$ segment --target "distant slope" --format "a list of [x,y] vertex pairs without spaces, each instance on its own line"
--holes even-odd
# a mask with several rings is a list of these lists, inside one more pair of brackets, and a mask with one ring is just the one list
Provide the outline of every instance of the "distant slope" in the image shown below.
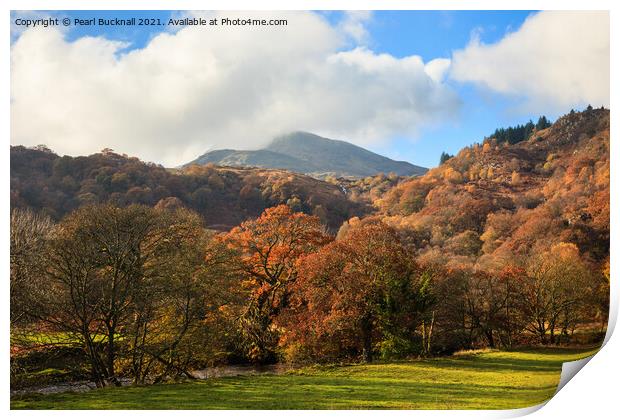
[[59,220],[68,213],[84,205],[98,203],[112,203],[119,206],[142,204],[150,206],[171,207],[181,206],[194,210],[202,216],[206,225],[212,229],[227,230],[245,220],[258,217],[265,208],[285,203],[295,210],[318,216],[330,229],[335,230],[346,220],[354,216],[362,216],[372,211],[365,204],[351,201],[341,186],[304,175],[273,169],[237,168],[214,166],[192,166],[182,170],[171,170],[133,158],[109,152],[77,157],[59,156],[48,150],[31,149],[21,146],[10,146],[10,178],[11,208],[30,208]]
[[210,163],[222,166],[247,167],[254,167],[292,170],[302,173],[310,173],[319,171],[320,169],[311,163],[294,157],[268,150],[261,150],[251,151],[227,149],[209,151],[189,164],[195,164],[204,165]]
[[295,132],[274,139],[268,146],[263,149],[255,151],[240,151],[228,149],[208,152],[187,165],[197,164],[202,165],[209,163],[227,166],[250,166],[268,168],[284,169],[307,174],[317,177],[323,177],[327,175],[358,178],[374,175],[378,173],[395,173],[400,176],[423,175],[428,169],[402,161],[395,161],[344,141],[327,139],[310,133],[302,132]]

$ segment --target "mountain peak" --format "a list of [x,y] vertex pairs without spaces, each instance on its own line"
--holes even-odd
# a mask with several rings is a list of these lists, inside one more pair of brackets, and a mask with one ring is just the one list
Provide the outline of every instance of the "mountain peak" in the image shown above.
[[301,131],[296,131],[274,138],[265,148],[254,151],[216,150],[206,153],[189,164],[199,164],[214,163],[226,166],[253,166],[267,168],[283,169],[307,174],[317,177],[323,177],[328,175],[357,178],[374,175],[381,172],[386,173],[393,172],[401,176],[414,175],[420,175],[426,172],[426,168],[419,167],[408,162],[392,160],[345,141],[325,138],[312,133]]

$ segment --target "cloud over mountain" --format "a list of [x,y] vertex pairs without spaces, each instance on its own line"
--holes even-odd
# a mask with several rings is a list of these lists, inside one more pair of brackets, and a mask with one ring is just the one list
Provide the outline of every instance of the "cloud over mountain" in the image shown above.
[[[124,51],[128,44],[99,37],[85,37],[69,42],[60,31],[30,29],[23,32],[11,47],[11,143],[30,145],[44,143],[59,153],[88,154],[107,147],[169,165],[184,163],[209,148],[257,148],[276,135],[295,130],[307,130],[323,135],[350,139],[360,145],[369,145],[396,136],[413,136],[425,125],[452,118],[461,103],[456,93],[441,81],[447,62],[436,62],[428,67],[419,56],[399,58],[386,54],[378,54],[354,42],[365,37],[362,25],[366,18],[348,16],[343,24],[331,24],[321,15],[309,12],[252,13],[252,17],[288,18],[288,27],[187,27],[175,32],[161,32],[143,48]],[[207,17],[236,17],[232,12],[215,12]]]

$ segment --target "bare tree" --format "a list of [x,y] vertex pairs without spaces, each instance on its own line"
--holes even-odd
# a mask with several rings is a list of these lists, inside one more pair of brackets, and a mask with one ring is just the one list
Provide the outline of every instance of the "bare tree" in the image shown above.
[[33,291],[40,287],[45,273],[45,261],[44,257],[47,244],[54,229],[54,224],[48,217],[37,214],[29,210],[15,209],[11,211],[10,232],[10,320],[11,328],[29,321],[27,316],[30,311]]
[[189,332],[195,327],[204,314],[203,276],[198,274],[205,269],[204,260],[206,234],[197,215],[183,210],[172,212],[140,206],[117,208],[110,205],[82,207],[66,218],[60,225],[57,233],[51,241],[48,256],[48,287],[38,297],[38,317],[56,330],[72,336],[83,345],[91,365],[92,376],[98,386],[120,383],[118,368],[130,373],[136,382],[143,382],[156,370],[160,376],[179,372],[175,351]]
[[578,249],[574,244],[566,243],[561,243],[554,246],[547,252],[532,259],[529,270],[528,280],[525,285],[523,302],[524,312],[529,322],[528,330],[537,335],[542,343],[556,344],[556,334],[558,329],[566,335],[579,320],[580,307],[585,301],[591,274],[587,267],[581,260]]

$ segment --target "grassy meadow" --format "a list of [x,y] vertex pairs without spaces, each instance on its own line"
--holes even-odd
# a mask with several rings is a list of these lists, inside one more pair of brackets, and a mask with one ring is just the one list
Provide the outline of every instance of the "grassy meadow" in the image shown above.
[[380,363],[340,366],[303,368],[279,375],[270,374],[228,377],[171,384],[101,389],[84,393],[69,393],[15,397],[11,401],[11,409],[506,409],[527,407],[544,402],[553,396],[559,380],[562,363],[586,357],[594,353],[596,349],[567,349],[550,348],[514,351],[484,351],[464,353],[451,357],[389,363]]

